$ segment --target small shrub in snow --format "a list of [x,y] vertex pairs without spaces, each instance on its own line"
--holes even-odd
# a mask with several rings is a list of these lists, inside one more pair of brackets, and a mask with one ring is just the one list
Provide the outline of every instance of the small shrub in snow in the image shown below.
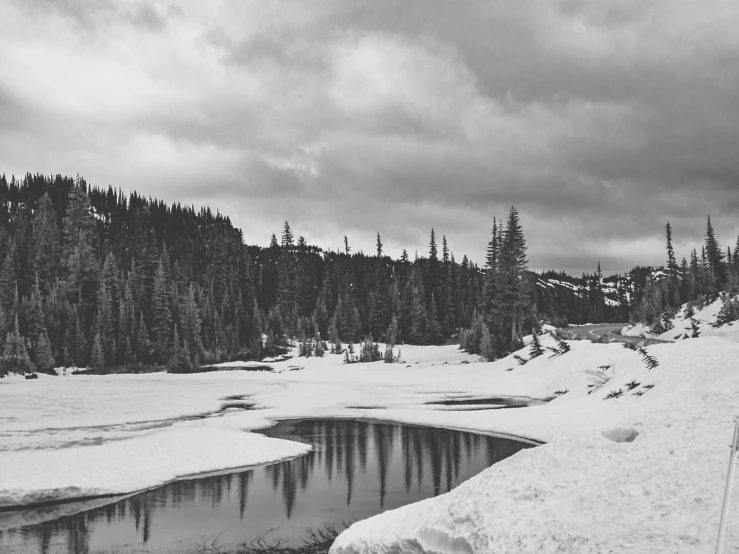
[[392,345],[388,344],[387,343],[384,353],[383,357],[384,363],[396,363],[400,361],[400,350],[397,357],[394,354]]
[[654,388],[654,384],[647,384],[646,386],[645,384],[643,388],[647,390],[652,390],[650,389]]
[[673,320],[674,318],[674,314],[668,311],[663,313],[652,325],[650,328],[651,333],[658,335],[660,335],[674,328]]
[[359,362],[374,362],[383,359],[383,357],[380,351],[378,343],[373,343],[371,337],[367,336],[364,341],[363,341],[359,358]]
[[699,324],[698,323],[695,319],[691,317],[690,319],[691,327],[692,335],[691,333],[691,338],[699,338],[700,334]]
[[719,327],[725,324],[730,323],[739,319],[739,297],[733,298],[728,294],[723,294],[723,305],[720,311],[717,315],[716,322],[712,325],[715,327]]
[[515,354],[513,356],[516,361],[517,361],[519,365],[524,365],[529,361],[524,358]]
[[513,369],[512,367],[505,370],[507,372],[513,371],[514,367]]
[[570,351],[572,347],[568,343],[561,339],[559,337],[552,333],[552,337],[553,337],[557,345],[555,348],[549,348],[553,353],[550,358],[562,355]]
[[555,397],[558,397],[567,394],[569,391],[569,389],[566,389],[562,390],[558,390],[553,393]]
[[640,386],[640,383],[639,383],[634,380],[635,381],[630,382],[625,385],[628,391],[630,391]]
[[626,349],[633,350],[637,350],[637,346],[633,343],[629,341],[626,341],[622,343],[624,348]]
[[299,346],[299,357],[310,357],[313,353],[314,348],[311,342],[310,342],[304,337]]
[[585,372],[588,376],[590,383],[588,388],[592,389],[591,392],[600,388],[610,381],[613,375],[608,375],[608,372],[612,366],[600,366],[596,369],[586,369]]
[[644,391],[636,391],[633,393],[635,397],[636,396],[640,397],[640,396],[644,395]]
[[481,357],[487,361],[493,361],[495,358],[495,350],[492,338],[486,325],[482,325],[482,335],[480,339],[479,349],[479,353]]
[[540,342],[538,334],[534,328],[532,334],[532,340],[529,352],[530,358],[533,359],[538,357],[544,354],[544,351]]
[[604,397],[604,399],[615,399],[620,397],[623,396],[623,392],[621,389],[612,390],[609,394]]
[[642,358],[643,362],[648,370],[650,370],[658,366],[659,364],[658,360],[654,357],[649,354],[644,348],[639,348],[638,351]]
[[323,342],[319,339],[318,338],[315,342],[314,356],[317,357],[323,357],[325,350],[325,346]]

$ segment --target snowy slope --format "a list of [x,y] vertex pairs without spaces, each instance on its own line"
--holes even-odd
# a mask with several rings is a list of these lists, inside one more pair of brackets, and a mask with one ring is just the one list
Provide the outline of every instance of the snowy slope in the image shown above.
[[[617,366],[616,377],[598,392],[569,400],[567,394],[547,406],[489,414],[489,425],[522,433],[536,432],[537,423],[553,438],[549,444],[514,455],[441,497],[394,510],[355,524],[338,538],[332,550],[332,554],[402,552],[457,553],[528,552],[707,552],[715,538],[721,505],[733,416],[739,414],[739,346],[716,337],[648,348],[661,362],[655,370],[646,370],[637,357],[630,360],[609,352]],[[563,360],[578,363],[599,345],[577,345],[577,352],[564,355],[556,368],[539,358],[523,367],[532,372],[568,373]],[[642,395],[603,400],[607,391],[622,387],[631,380],[656,385]],[[614,443],[601,433],[616,428],[635,429],[640,435],[631,443]],[[727,544],[739,549],[739,526],[730,528]]]
[[[739,322],[732,322],[720,327],[714,327],[717,317],[723,306],[724,298],[723,293],[721,297],[699,310],[695,310],[693,318],[697,323],[702,337],[711,336],[716,336],[734,340],[739,339]],[[687,315],[687,303],[680,308],[672,322],[674,328],[658,336],[651,332],[650,326],[641,323],[626,327],[621,331],[624,336],[642,337],[668,341],[682,340],[692,336],[692,325],[690,319]]]

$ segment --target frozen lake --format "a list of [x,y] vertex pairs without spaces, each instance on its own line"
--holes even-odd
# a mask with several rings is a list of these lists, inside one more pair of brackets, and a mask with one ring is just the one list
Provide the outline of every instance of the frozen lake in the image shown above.
[[[286,540],[286,545],[300,545],[306,537],[306,530],[334,526],[341,528],[344,524],[413,502],[445,493],[480,471],[530,445],[510,440],[471,433],[408,425],[339,419],[306,419],[284,421],[262,432],[268,436],[305,442],[313,446],[311,453],[289,461],[257,467],[247,471],[176,482],[114,502],[101,500],[95,502],[108,504],[40,523],[0,530],[0,544],[3,553],[33,553],[86,554],[96,552],[193,552],[202,541],[219,535],[218,544],[227,547],[250,541],[272,530],[266,537]],[[0,513],[0,520],[33,521],[44,510],[64,511],[58,506]],[[67,503],[72,512],[76,505]]]

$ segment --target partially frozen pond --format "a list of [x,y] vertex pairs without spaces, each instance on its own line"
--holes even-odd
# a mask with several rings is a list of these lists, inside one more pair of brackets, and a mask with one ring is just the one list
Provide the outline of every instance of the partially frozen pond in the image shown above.
[[219,535],[218,544],[226,547],[249,541],[272,530],[266,537],[286,539],[290,545],[300,545],[308,529],[337,526],[445,492],[491,465],[531,445],[515,441],[470,433],[425,427],[366,421],[313,419],[284,421],[262,432],[268,436],[306,442],[315,447],[309,454],[290,461],[258,467],[248,471],[177,482],[109,504],[91,508],[73,515],[76,504],[72,503],[14,512],[1,512],[0,550],[4,553],[38,552],[44,554],[87,554],[95,552],[194,552],[203,541]]

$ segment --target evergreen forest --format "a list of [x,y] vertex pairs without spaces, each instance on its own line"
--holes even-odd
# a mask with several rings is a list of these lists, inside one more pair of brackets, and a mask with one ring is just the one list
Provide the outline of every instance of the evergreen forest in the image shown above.
[[709,217],[704,246],[678,264],[672,246],[671,228],[667,224],[667,264],[658,268],[637,268],[624,275],[603,276],[599,267],[593,274],[574,277],[552,271],[538,274],[529,270],[524,230],[514,207],[503,221],[494,220],[484,265],[480,267],[463,255],[459,262],[446,241],[430,230],[428,255],[394,259],[384,253],[381,235],[377,233],[375,253],[353,252],[346,236],[343,251],[328,251],[294,236],[288,221],[266,247],[250,245],[225,215],[115,190],[91,187],[81,178],[27,174],[21,179],[0,177],[0,336],[0,373],[42,371],[58,366],[86,368],[96,372],[139,371],[165,367],[172,372],[186,372],[223,361],[256,359],[275,352],[290,339],[352,343],[363,340],[410,344],[458,343],[468,351],[493,359],[520,347],[523,335],[536,330],[542,320],[561,327],[570,323],[626,322],[634,318],[652,323],[684,302],[702,303],[724,291],[737,291],[739,240],[733,252],[719,247]]

